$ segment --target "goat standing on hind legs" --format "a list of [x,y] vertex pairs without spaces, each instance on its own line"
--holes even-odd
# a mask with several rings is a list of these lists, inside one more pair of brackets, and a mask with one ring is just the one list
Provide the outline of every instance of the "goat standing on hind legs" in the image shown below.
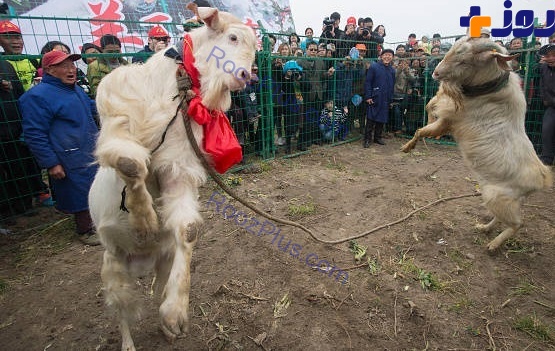
[[[154,271],[156,275],[156,291],[162,294],[162,301],[159,311],[162,331],[171,342],[187,329],[190,282],[190,266],[193,247],[197,237],[197,226],[202,220],[199,210],[198,189],[206,180],[206,172],[187,138],[184,118],[194,117],[190,123],[197,143],[206,147],[207,126],[214,121],[228,122],[223,112],[229,108],[231,102],[230,91],[243,89],[250,78],[250,70],[256,50],[256,38],[252,29],[230,14],[211,8],[198,8],[198,16],[206,25],[190,32],[183,42],[183,49],[171,47],[156,53],[142,65],[132,65],[118,68],[104,78],[98,88],[97,103],[102,125],[97,145],[96,156],[100,166],[89,195],[91,214],[101,241],[105,248],[101,275],[107,304],[117,312],[122,338],[122,350],[135,350],[131,334],[131,322],[140,315],[139,293],[134,289],[136,277]],[[194,93],[187,94],[187,107],[179,106],[177,73],[181,70],[176,54],[181,55]],[[217,156],[212,156],[218,170]],[[231,62],[236,70],[230,72]]]
[[414,148],[419,138],[440,136],[448,133],[452,134],[457,142],[465,163],[476,175],[480,185],[485,206],[491,211],[494,217],[488,224],[478,224],[477,229],[484,231],[490,231],[498,221],[507,227],[486,246],[491,251],[495,250],[522,227],[521,212],[521,202],[528,195],[535,191],[551,187],[553,182],[551,170],[543,164],[537,156],[524,130],[526,103],[519,76],[511,70],[508,64],[517,55],[507,55],[506,50],[488,39],[464,37],[457,41],[434,71],[433,77],[441,81],[440,87],[436,95],[431,99],[426,108],[432,122],[417,131],[412,139],[400,149],[406,153]]

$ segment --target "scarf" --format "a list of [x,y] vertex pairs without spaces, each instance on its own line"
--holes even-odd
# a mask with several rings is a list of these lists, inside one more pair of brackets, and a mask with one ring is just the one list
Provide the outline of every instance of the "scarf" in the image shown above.
[[184,68],[191,79],[192,85],[192,89],[196,95],[188,104],[187,115],[194,119],[196,123],[203,127],[203,147],[206,152],[211,155],[214,167],[220,174],[225,173],[228,169],[242,160],[242,149],[225,113],[219,110],[210,110],[202,104],[200,92],[200,86],[199,73],[194,65],[195,59],[193,55],[193,44],[189,35],[185,35],[184,40],[182,59]]

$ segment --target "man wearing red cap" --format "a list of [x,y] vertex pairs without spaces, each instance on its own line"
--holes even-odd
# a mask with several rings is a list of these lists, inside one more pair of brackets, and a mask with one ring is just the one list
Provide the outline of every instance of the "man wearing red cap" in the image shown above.
[[98,166],[93,165],[94,159],[93,153],[98,129],[93,117],[97,113],[94,101],[90,99],[81,87],[77,85],[77,69],[74,62],[82,57],[77,54],[68,54],[61,51],[50,51],[43,56],[42,63],[44,74],[41,83],[28,91],[18,100],[22,116],[22,123],[26,142],[41,167],[47,169],[56,202],[57,209],[65,213],[74,213],[77,234],[82,242],[89,245],[97,245],[99,242],[94,230],[88,207],[88,193]]
[[170,39],[171,39],[167,31],[161,26],[157,25],[150,29],[148,33],[148,44],[140,51],[136,53],[141,55],[133,56],[132,63],[144,63],[148,57],[154,53],[164,49],[168,46]]
[[[23,55],[24,42],[20,28],[15,24],[9,21],[0,21],[0,45],[4,51],[3,55]],[[32,85],[39,64],[37,60],[31,60],[22,57],[21,59],[12,59],[8,60],[14,67],[25,90],[28,90]]]
[[347,23],[344,30],[342,34],[339,38],[339,40],[336,44],[337,50],[337,58],[344,58],[349,55],[351,48],[355,46],[357,33],[356,32],[356,28],[357,22],[355,18],[351,16],[347,19]]

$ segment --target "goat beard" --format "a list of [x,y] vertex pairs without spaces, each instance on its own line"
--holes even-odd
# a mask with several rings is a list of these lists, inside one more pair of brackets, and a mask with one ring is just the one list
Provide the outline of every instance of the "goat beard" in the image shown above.
[[442,94],[450,98],[453,102],[455,106],[455,111],[462,110],[463,100],[463,96],[462,91],[460,86],[449,82],[450,81],[442,81],[440,87],[438,94]]

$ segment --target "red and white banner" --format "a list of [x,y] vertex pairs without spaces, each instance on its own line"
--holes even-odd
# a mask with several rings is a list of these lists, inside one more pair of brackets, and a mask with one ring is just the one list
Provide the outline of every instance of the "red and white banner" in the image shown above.
[[[70,46],[73,52],[79,52],[83,43],[90,42],[98,44],[100,37],[105,34],[115,34],[123,43],[125,52],[135,52],[146,44],[147,33],[151,26],[161,22],[174,39],[181,37],[184,31],[182,24],[194,15],[184,7],[190,1],[174,0],[27,0],[25,1],[5,1],[9,6],[10,15],[47,18],[56,17],[58,20],[46,19],[28,19],[16,18],[12,20],[21,27],[25,41],[25,53],[30,54],[38,54],[45,43],[52,40],[59,40]],[[258,20],[269,33],[289,33],[295,31],[288,0],[207,0],[210,6],[229,12],[240,18],[248,25],[257,30]],[[87,19],[90,21],[74,21],[69,19]]]

